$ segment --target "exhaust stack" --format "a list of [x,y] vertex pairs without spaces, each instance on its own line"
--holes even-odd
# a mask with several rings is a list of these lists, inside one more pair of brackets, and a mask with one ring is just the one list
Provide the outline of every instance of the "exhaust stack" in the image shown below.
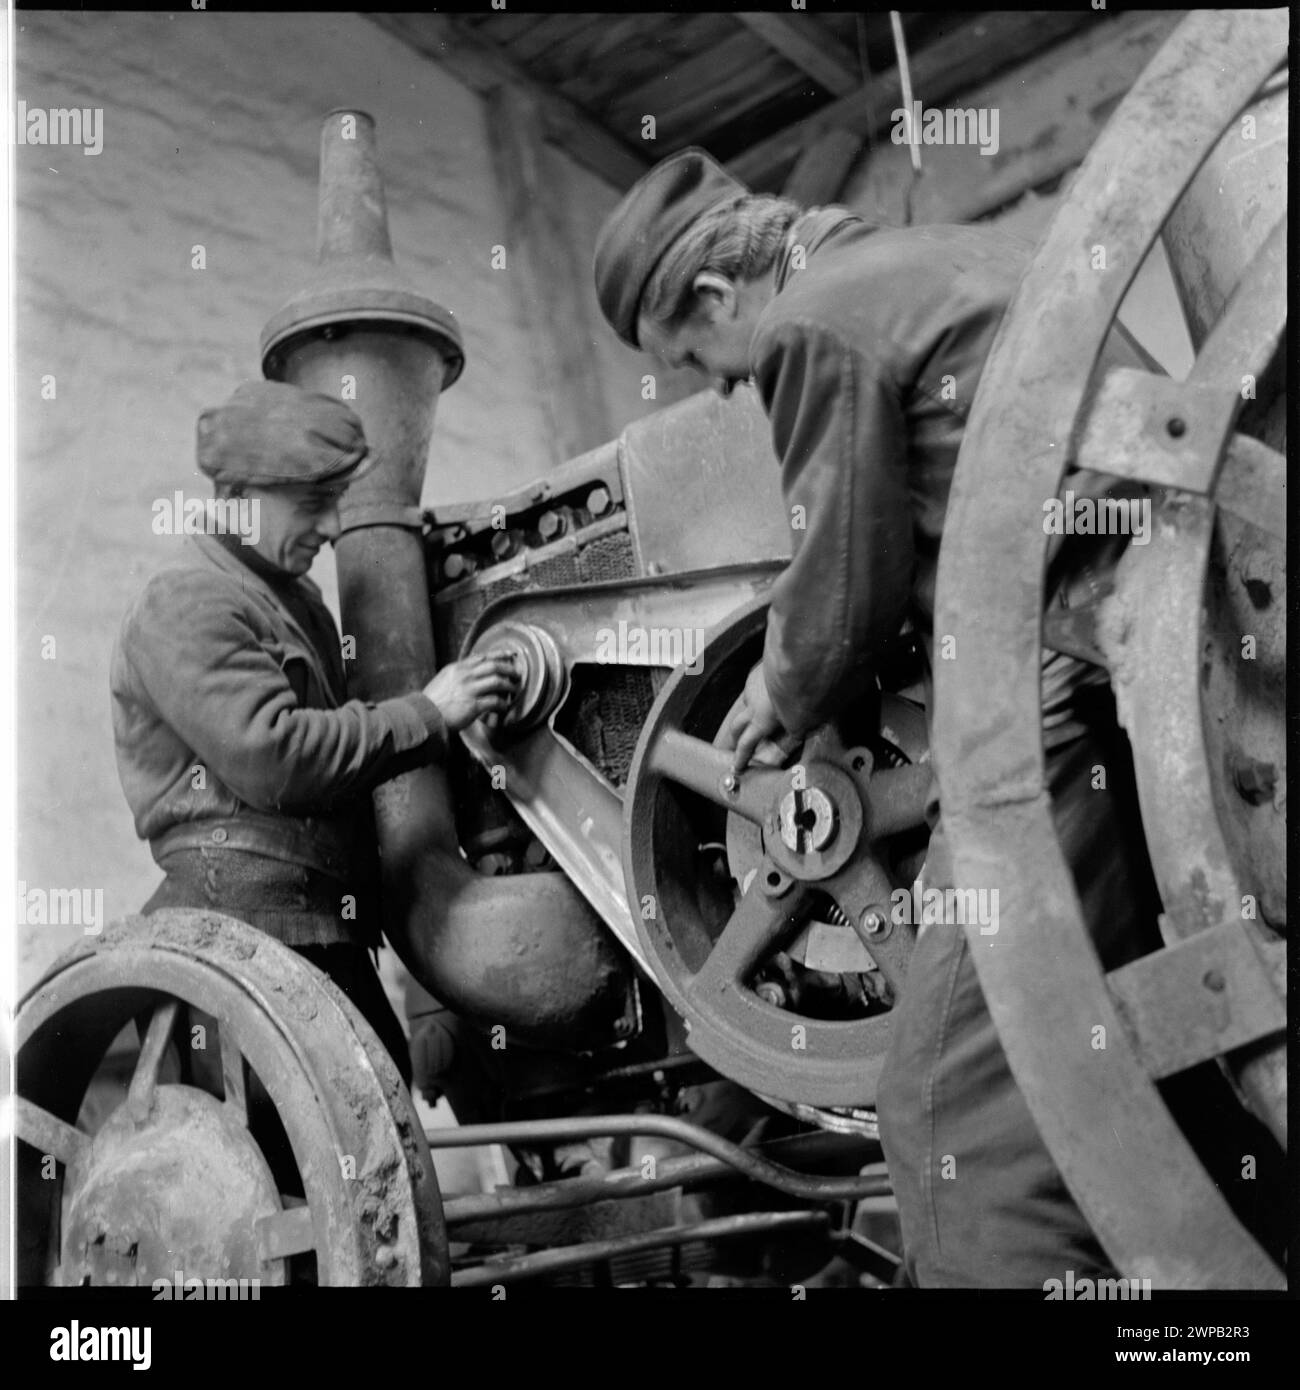
[[[349,695],[373,702],[420,690],[436,672],[423,546],[420,502],[437,400],[464,369],[461,335],[451,312],[416,291],[394,265],[372,116],[359,110],[333,110],[322,129],[317,266],[308,283],[267,322],[260,341],[264,376],[342,398],[359,414],[379,464],[345,493],[336,555],[343,631],[356,637],[357,658],[349,680]],[[412,975],[440,1001],[471,1019],[506,1027],[509,1037],[539,1046],[594,1047],[622,1036],[630,1015],[628,967],[583,898],[561,873],[486,878],[477,875],[460,854],[446,770],[430,765],[393,779],[374,792],[387,936]]]

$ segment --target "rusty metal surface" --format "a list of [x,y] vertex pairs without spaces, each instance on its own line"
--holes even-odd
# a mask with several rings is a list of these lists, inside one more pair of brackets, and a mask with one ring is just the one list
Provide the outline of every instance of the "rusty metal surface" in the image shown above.
[[[1274,788],[1285,779],[1284,619],[1271,591],[1285,589],[1285,511],[1275,511],[1258,533],[1238,514],[1217,516],[1204,494],[1219,502],[1227,469],[1270,464],[1253,510],[1258,515],[1285,476],[1285,457],[1233,429],[1243,411],[1243,381],[1254,380],[1265,405],[1277,379],[1271,374],[1287,315],[1285,202],[1256,192],[1254,218],[1238,223],[1236,209],[1225,209],[1212,253],[1199,260],[1179,238],[1170,246],[1171,264],[1190,317],[1197,358],[1183,384],[1152,377],[1165,404],[1134,433],[1131,411],[1113,411],[1115,446],[1127,472],[1171,487],[1156,503],[1151,544],[1124,557],[1107,643],[1123,720],[1130,734],[1152,861],[1166,909],[1169,934],[1176,938],[1213,929],[1232,932],[1247,950],[1266,951],[1276,940],[1260,920],[1285,921],[1285,818]],[[1249,1001],[1238,1002],[1274,1040],[1226,1061],[1245,1101],[1284,1147],[1286,1142],[1285,999],[1258,960]],[[1216,148],[1187,195],[1194,204],[1209,176],[1231,182],[1242,153],[1233,139]],[[1098,399],[1083,438],[1107,436],[1112,420]],[[1182,1012],[1190,1035],[1204,1019],[1188,994]],[[1170,451],[1169,432],[1175,422],[1182,426],[1177,450]],[[1237,475],[1227,499],[1239,496],[1247,480]],[[1208,416],[1204,429],[1192,417],[1197,407]],[[1255,648],[1245,660],[1246,633]]]
[[[1106,984],[1150,1074],[1160,1079],[1237,1048],[1268,1039],[1279,1040],[1286,1023],[1285,997],[1281,985],[1286,950],[1280,941],[1258,952],[1236,922],[1196,932],[1171,946],[1144,957],[1108,975]],[[1278,961],[1272,971],[1262,957],[1266,953]]]
[[1236,432],[1228,442],[1226,455],[1215,493],[1215,500],[1219,508],[1254,526],[1274,540],[1285,541],[1287,512],[1286,495],[1286,458],[1284,454],[1247,435]]
[[596,1200],[560,1208],[501,1214],[488,1221],[461,1223],[454,1237],[458,1244],[505,1246],[556,1247],[640,1234],[680,1224],[683,1219],[680,1190],[672,1189],[648,1195],[631,1196],[621,1200]]
[[630,526],[641,574],[670,574],[762,560],[788,561],[791,553],[791,523],[780,490],[780,468],[771,443],[770,429],[755,390],[741,389],[726,401],[710,390],[632,423],[619,440],[619,454]]
[[831,1218],[822,1211],[800,1212],[787,1211],[754,1213],[713,1219],[632,1236],[619,1237],[530,1254],[500,1257],[477,1267],[455,1271],[451,1280],[453,1287],[488,1287],[572,1269],[636,1252],[692,1244],[699,1242],[760,1236],[785,1239],[812,1234],[831,1234]]
[[[663,992],[690,1027],[690,1048],[723,1074],[765,1096],[818,1107],[870,1106],[890,1034],[890,1015],[859,1009],[859,1017],[814,1017],[750,983],[758,967],[801,937],[818,900],[814,888],[827,895],[855,931],[871,921],[870,957],[898,996],[905,975],[914,929],[891,921],[891,879],[879,850],[879,839],[922,823],[929,769],[906,767],[874,775],[867,750],[842,748],[828,727],[808,739],[794,768],[781,771],[754,766],[733,779],[729,756],[708,744],[761,649],[767,611],[761,598],[735,617],[710,642],[698,675],[681,669],[669,677],[647,721],[633,764],[624,830],[624,864],[640,942]],[[739,818],[759,831],[759,862],[739,880],[740,864],[728,865],[736,886],[699,883],[699,841],[716,821],[730,852],[742,843],[729,829]],[[825,809],[824,843],[785,843],[780,833],[782,806],[795,795],[820,797]]]
[[[956,660],[937,663],[935,756],[957,883],[997,884],[1001,895],[1001,931],[985,942],[967,927],[979,977],[1012,1068],[1041,1132],[1077,1201],[1120,1270],[1166,1287],[1281,1287],[1281,1273],[1237,1222],[1168,1114],[1106,991],[1055,836],[1045,787],[1038,704],[1044,561],[1043,501],[1058,495],[1091,375],[1107,329],[1163,218],[1221,133],[1285,54],[1287,19],[1281,11],[1201,12],[1189,17],[1155,58],[1089,154],[1003,321],[970,418],[951,495],[940,565],[935,633],[955,638]],[[1105,247],[1107,273],[1094,270],[1095,246]],[[1089,1044],[1104,1028],[1106,1048]]]
[[1193,341],[1198,345],[1220,316],[1240,272],[1261,238],[1269,231],[1288,201],[1288,137],[1289,103],[1285,67],[1224,130],[1223,135],[1168,218],[1161,233],[1174,281]]
[[1089,406],[1078,448],[1079,466],[1206,495],[1215,489],[1233,426],[1243,406],[1243,379],[1264,377],[1282,339],[1287,315],[1286,274],[1287,218],[1284,213],[1254,256],[1218,322],[1210,329],[1185,382],[1123,367],[1110,371]]
[[[283,1256],[313,1250],[319,1284],[400,1286],[447,1282],[448,1266],[440,1199],[427,1145],[397,1071],[368,1024],[329,980],[292,951],[242,922],[209,911],[171,910],[110,925],[97,940],[70,949],[19,1006],[16,1028],[20,1155],[20,1283],[47,1283],[62,1260],[61,1283],[88,1273],[110,1282],[148,1283],[158,1277],[257,1277],[269,1284],[282,1280],[284,1266],[260,1262],[269,1243]],[[158,1070],[174,1000],[215,1018],[219,1032],[219,1063],[228,1083],[223,1103],[198,1088],[160,1083]],[[154,1012],[127,1100],[97,1135],[66,1147],[86,1089],[112,1039],[144,1010]],[[244,1066],[257,1075],[284,1127],[305,1192],[310,1220],[283,1205],[249,1132]],[[72,1217],[57,1251],[59,1216],[40,1192],[60,1187]],[[41,1152],[51,1150],[65,1167],[61,1185],[41,1181]],[[96,1246],[121,1256],[111,1270]]]
[[[1119,590],[1112,606],[1107,646],[1121,719],[1130,737],[1148,846],[1171,934],[1176,938],[1204,932],[1232,933],[1248,951],[1261,924],[1244,919],[1244,885],[1225,843],[1213,788],[1216,779],[1201,715],[1208,651],[1200,638],[1206,574],[1214,523],[1213,507],[1206,498],[1180,491],[1170,493],[1155,507],[1152,544],[1128,551],[1119,570]],[[1249,999],[1240,1005],[1262,1023],[1271,1018],[1278,1058],[1275,1064],[1253,1064],[1242,1083],[1253,1109],[1283,1145],[1286,1139],[1285,1035],[1285,992],[1258,964]],[[1204,1020],[1203,1002],[1192,992],[1168,1026],[1182,1025],[1190,1036]]]
[[70,1165],[65,1181],[69,1196],[64,1213],[63,1258],[58,1281],[64,1285],[147,1285],[178,1270],[204,1278],[250,1277],[255,1272],[268,1287],[285,1282],[283,1263],[262,1268],[258,1224],[279,1214],[282,1206],[268,1164],[246,1128],[215,1098],[190,1086],[157,1086],[139,1119],[129,1103],[119,1107],[96,1134],[83,1161]]

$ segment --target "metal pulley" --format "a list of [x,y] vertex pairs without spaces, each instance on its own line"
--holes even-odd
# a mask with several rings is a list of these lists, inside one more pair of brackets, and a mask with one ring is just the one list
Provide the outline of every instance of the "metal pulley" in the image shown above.
[[879,971],[893,998],[901,991],[914,935],[911,922],[894,923],[891,896],[910,879],[927,833],[924,816],[930,778],[929,767],[877,754],[869,744],[846,744],[830,725],[812,733],[792,768],[750,767],[736,777],[729,774],[730,757],[710,743],[762,649],[768,604],[753,602],[712,634],[699,671],[671,674],[650,713],[632,764],[625,806],[624,869],[641,947],[666,997],[690,1025],[690,1047],[722,1074],[786,1106],[851,1110],[871,1105],[889,1034],[889,1015],[881,997],[863,989],[858,975]]
[[562,703],[568,688],[568,672],[555,639],[546,629],[535,624],[520,621],[500,623],[486,629],[475,641],[470,654],[504,653],[510,656],[521,676],[521,686],[510,707],[491,724],[494,729],[526,731],[539,725]]

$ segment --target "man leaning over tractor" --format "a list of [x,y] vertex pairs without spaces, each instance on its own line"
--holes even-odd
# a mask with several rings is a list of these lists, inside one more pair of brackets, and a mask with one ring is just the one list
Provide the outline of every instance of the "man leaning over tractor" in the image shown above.
[[411,1070],[405,1038],[366,950],[379,944],[378,864],[370,793],[379,783],[446,754],[448,734],[509,705],[519,678],[500,655],[446,665],[423,691],[371,704],[347,698],[339,632],[315,585],[305,577],[319,549],[340,535],[339,502],[348,486],[373,466],[359,417],[339,400],[281,383],[251,382],[199,417],[197,461],[220,500],[250,503],[258,524],[246,536],[222,530],[188,537],[184,558],[152,578],[125,616],[111,665],[112,712],[119,775],[135,824],[166,877],[142,911],[176,907],[208,908],[242,919],[291,947],[326,973],[368,1019],[409,1085]]
[[[946,506],[964,426],[995,334],[1027,261],[1025,244],[994,227],[878,228],[838,206],[804,210],[784,198],[753,196],[701,150],[687,150],[657,165],[632,188],[601,229],[594,262],[602,312],[624,342],[708,375],[724,397],[740,382],[753,382],[769,418],[786,503],[805,524],[793,533],[793,559],[773,587],[763,655],[715,741],[735,751],[735,769],[771,756],[841,710],[859,693],[879,650],[910,617],[931,653],[936,574]],[[907,1280],[922,1286],[1042,1287],[1045,1278],[1114,1273],[1043,1144],[1002,1052],[960,925],[934,925],[919,934],[877,1097],[881,1137],[900,1209]],[[1094,944],[1108,971],[1158,945],[1156,895],[1145,855],[1126,739],[1118,728],[1104,671],[1063,654],[1043,652],[1042,735],[1058,836],[1072,867]],[[953,887],[936,805],[925,885]],[[1056,596],[1094,580],[1098,555],[1061,581],[1051,583]],[[1131,346],[1117,339],[1108,348],[1109,362],[1138,364]],[[1107,767],[1107,788],[1093,790],[1090,771],[1099,762]],[[940,1170],[946,1155],[955,1159],[955,1178]]]

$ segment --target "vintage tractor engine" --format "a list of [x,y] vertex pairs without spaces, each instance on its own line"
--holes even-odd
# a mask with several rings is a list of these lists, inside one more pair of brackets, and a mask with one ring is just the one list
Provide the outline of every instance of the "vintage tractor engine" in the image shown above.
[[[706,393],[630,427],[618,440],[568,464],[541,484],[485,504],[433,510],[427,537],[435,642],[443,653],[502,647],[514,652],[526,676],[523,695],[498,729],[477,731],[452,771],[462,847],[481,872],[512,874],[558,863],[639,967],[636,1044],[623,1033],[614,1038],[634,1054],[668,1045],[669,1054],[644,1058],[647,1077],[686,1066],[697,1056],[789,1109],[814,1117],[817,1102],[841,1107],[828,1123],[871,1127],[869,1066],[853,1030],[842,1029],[845,1075],[832,1085],[804,1075],[809,1052],[782,1046],[755,1066],[725,1042],[708,1054],[708,1017],[659,1005],[654,951],[646,952],[633,925],[658,921],[650,900],[673,887],[644,884],[632,909],[622,862],[624,841],[651,844],[659,833],[650,801],[636,801],[635,749],[667,687],[678,688],[671,724],[722,715],[761,650],[763,593],[788,557],[790,538],[765,420],[748,392],[729,402]],[[757,997],[803,1024],[876,1018],[888,1008],[889,986],[842,913],[827,898],[800,938],[755,971]],[[680,891],[712,891],[714,911],[752,881],[762,858],[761,836],[723,814],[692,826],[694,835],[649,856],[650,873],[670,870]],[[890,694],[893,724],[869,732],[872,757],[898,767],[924,755],[923,714],[915,699]],[[414,1002],[421,1027],[434,1030],[430,1055],[447,1060],[463,1051],[463,1028],[430,1002]],[[895,685],[916,681],[916,651],[904,639],[888,665]],[[480,1068],[474,1100],[464,1097],[473,1114],[484,1104]],[[455,1097],[462,1089],[446,1076],[440,1084]],[[536,1052],[520,1056],[519,1066],[537,1066]],[[924,845],[924,831],[908,843],[913,854]],[[697,1033],[685,1049],[683,1025]]]

